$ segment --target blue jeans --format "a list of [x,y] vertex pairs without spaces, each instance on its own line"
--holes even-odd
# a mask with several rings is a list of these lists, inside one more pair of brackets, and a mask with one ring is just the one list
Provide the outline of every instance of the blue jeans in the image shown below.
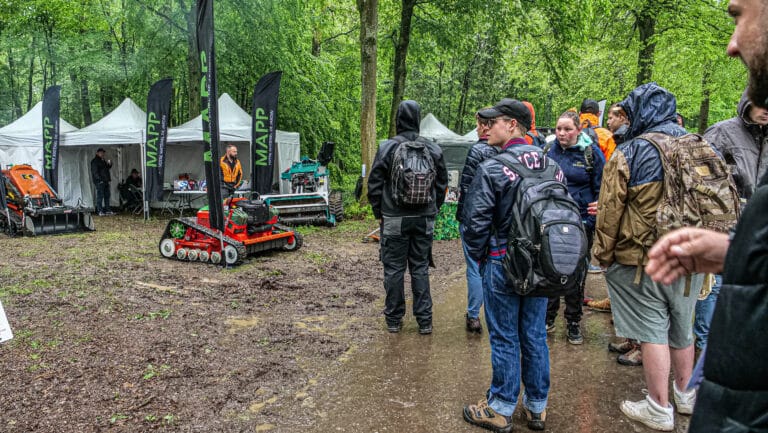
[[483,302],[483,291],[482,278],[479,271],[479,264],[474,260],[469,257],[466,244],[463,240],[464,226],[462,223],[460,226],[460,233],[462,237],[462,246],[466,263],[466,273],[468,297],[467,312],[467,316],[470,318],[478,318]]
[[492,379],[487,397],[490,407],[499,414],[511,416],[515,410],[520,390],[521,373],[525,390],[522,404],[532,412],[541,412],[546,408],[550,383],[549,353],[546,338],[545,318],[548,299],[539,297],[520,297],[507,285],[501,261],[487,260],[482,267],[485,308],[485,316],[491,345]]
[[109,182],[99,182],[95,184],[96,188],[96,209],[97,213],[104,213],[110,211],[110,195],[111,195]]
[[693,330],[696,339],[695,344],[696,348],[703,349],[706,345],[709,332],[710,326],[718,296],[722,283],[722,276],[718,274],[715,277],[715,282],[709,295],[706,299],[697,301],[695,309],[695,316]]

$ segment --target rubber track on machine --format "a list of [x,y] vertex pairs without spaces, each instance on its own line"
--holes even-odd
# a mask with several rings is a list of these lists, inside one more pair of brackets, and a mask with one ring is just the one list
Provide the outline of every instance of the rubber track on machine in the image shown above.
[[[181,218],[173,219],[169,222],[168,227],[174,221],[178,221],[188,227],[190,227],[214,238],[219,239],[220,234],[208,227],[196,223],[194,218],[184,217]],[[238,261],[235,263],[241,263],[246,256],[247,252],[245,245],[238,241],[225,235],[221,235],[223,241],[235,247],[238,253]]]

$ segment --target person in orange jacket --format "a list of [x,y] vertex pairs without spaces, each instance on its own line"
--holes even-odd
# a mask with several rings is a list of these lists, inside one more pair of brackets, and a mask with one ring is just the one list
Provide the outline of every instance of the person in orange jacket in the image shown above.
[[616,148],[616,144],[613,139],[611,131],[600,126],[599,121],[599,106],[596,100],[588,99],[584,99],[581,106],[579,114],[582,128],[590,135],[593,140],[596,140],[607,161],[608,161]]

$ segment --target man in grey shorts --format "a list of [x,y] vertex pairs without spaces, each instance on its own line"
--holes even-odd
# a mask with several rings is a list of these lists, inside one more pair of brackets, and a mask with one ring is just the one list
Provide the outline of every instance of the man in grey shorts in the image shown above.
[[623,401],[621,411],[630,418],[657,430],[670,431],[674,429],[674,412],[668,393],[670,366],[675,369],[674,400],[678,413],[691,415],[695,401],[695,391],[684,392],[692,371],[694,354],[692,328],[693,312],[703,278],[700,274],[668,285],[653,282],[643,271],[643,267],[648,261],[647,253],[655,240],[655,214],[663,194],[664,173],[658,151],[650,142],[637,137],[646,132],[658,132],[673,136],[682,136],[686,132],[676,124],[676,101],[673,95],[653,82],[636,87],[621,104],[631,122],[626,141],[618,147],[604,169],[597,214],[594,253],[602,268],[607,268],[606,275],[617,336],[638,340],[641,344],[644,370],[648,393],[645,399],[638,401]]

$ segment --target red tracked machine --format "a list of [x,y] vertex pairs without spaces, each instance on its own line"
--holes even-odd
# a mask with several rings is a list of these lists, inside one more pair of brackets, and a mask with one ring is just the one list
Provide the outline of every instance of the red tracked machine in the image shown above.
[[273,215],[268,205],[261,200],[250,200],[243,198],[233,198],[225,201],[225,228],[223,233],[210,227],[208,206],[199,210],[196,218],[178,218],[170,220],[159,244],[160,253],[165,257],[182,260],[219,263],[223,260],[228,265],[234,265],[243,261],[248,255],[267,250],[280,249],[291,251],[298,250],[302,244],[302,236],[298,233],[277,223],[277,215]]

